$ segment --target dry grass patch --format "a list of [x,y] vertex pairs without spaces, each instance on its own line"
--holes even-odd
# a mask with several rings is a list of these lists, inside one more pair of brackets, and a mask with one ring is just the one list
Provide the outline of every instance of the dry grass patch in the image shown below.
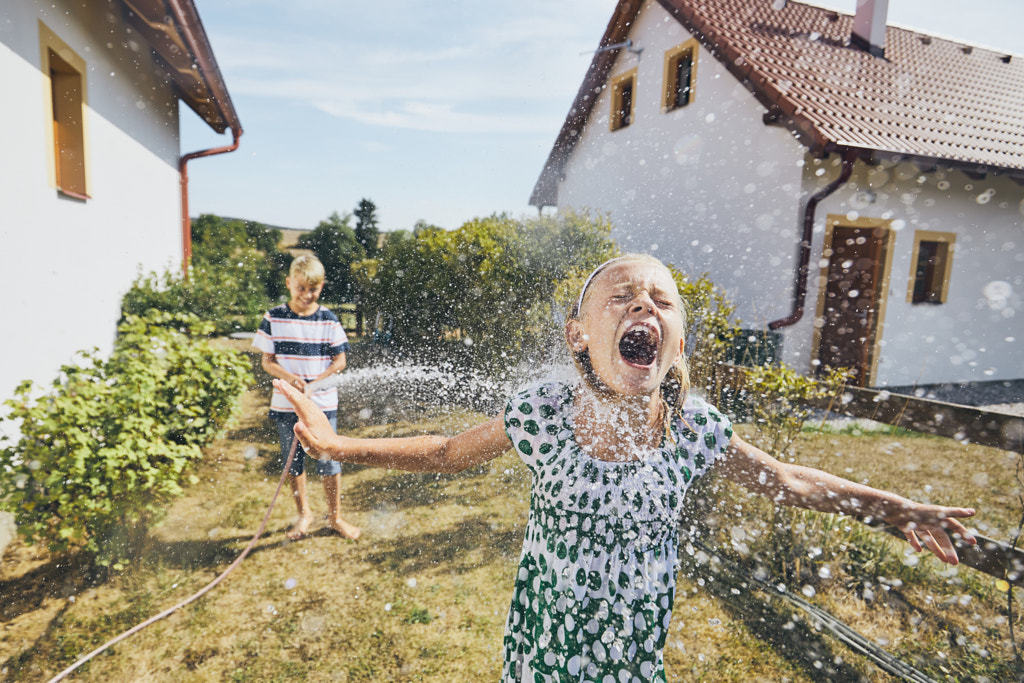
[[[247,560],[214,591],[93,660],[70,678],[83,681],[494,681],[500,673],[502,633],[528,510],[529,471],[510,453],[485,465],[456,475],[422,475],[347,466],[342,473],[343,514],[364,533],[353,543],[318,525],[300,543],[286,540],[296,511],[284,488],[262,540]],[[233,562],[257,529],[279,480],[277,435],[266,418],[267,392],[257,387],[246,397],[244,418],[235,430],[206,450],[199,483],[170,508],[166,520],[152,532],[144,552],[127,572],[91,581],[63,573],[53,558],[15,542],[3,557],[0,657],[3,681],[44,681],[88,650],[197,591]],[[868,579],[836,563],[828,580],[817,580],[813,601],[942,680],[966,680],[1009,670],[1002,599],[990,580],[966,569],[950,574],[928,559],[908,568],[897,541],[867,532],[890,548]],[[828,668],[883,682],[892,679],[749,586],[749,573],[732,576],[695,561],[683,570],[665,656],[671,681],[817,681]],[[1012,474],[1004,454],[950,446],[945,441],[876,435],[811,434],[794,451],[795,460],[907,494],[952,504],[970,495],[988,529],[1009,529],[1015,514]],[[355,436],[398,436],[430,432],[453,433],[486,418],[466,412],[432,412],[424,408],[402,423],[363,426],[350,415],[341,420]],[[762,508],[717,509],[719,550],[734,551],[727,529]],[[311,476],[310,501],[319,513],[326,511],[319,485]],[[749,504],[741,495],[728,503]]]

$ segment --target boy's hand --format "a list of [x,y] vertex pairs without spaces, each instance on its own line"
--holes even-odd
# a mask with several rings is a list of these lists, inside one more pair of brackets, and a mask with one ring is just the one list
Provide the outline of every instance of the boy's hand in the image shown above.
[[337,434],[322,410],[300,391],[296,388],[283,380],[276,379],[273,384],[282,393],[295,409],[299,420],[294,430],[308,455],[318,459],[330,459],[329,447],[332,440],[337,440]]
[[975,515],[975,510],[970,508],[955,508],[932,505],[915,504],[887,517],[885,521],[899,528],[916,552],[926,548],[943,561],[955,565],[960,563],[950,535],[974,546],[978,542],[970,531],[958,520]]

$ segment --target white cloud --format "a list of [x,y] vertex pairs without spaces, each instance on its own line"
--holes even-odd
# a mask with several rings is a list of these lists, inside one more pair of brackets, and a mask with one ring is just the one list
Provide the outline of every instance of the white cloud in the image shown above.
[[581,10],[593,16],[595,6],[604,6],[609,17],[615,0],[524,0],[512,5],[453,0],[445,3],[385,0],[364,5],[338,4],[306,0],[286,11],[268,4],[254,4],[274,16],[273,28],[250,29],[240,21],[228,36],[218,36],[218,54],[233,94],[284,100],[365,124],[419,130],[474,133],[487,132],[548,132],[557,128],[571,100],[565,94],[574,92],[590,60],[579,53],[594,49],[600,37],[593,24],[579,21]]

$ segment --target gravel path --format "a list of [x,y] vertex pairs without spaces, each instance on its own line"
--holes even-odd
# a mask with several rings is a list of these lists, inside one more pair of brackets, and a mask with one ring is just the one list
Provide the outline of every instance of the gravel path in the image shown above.
[[1024,416],[1024,379],[987,382],[973,382],[958,384],[944,384],[923,386],[885,387],[890,393],[914,396],[951,403],[985,408],[992,411]]

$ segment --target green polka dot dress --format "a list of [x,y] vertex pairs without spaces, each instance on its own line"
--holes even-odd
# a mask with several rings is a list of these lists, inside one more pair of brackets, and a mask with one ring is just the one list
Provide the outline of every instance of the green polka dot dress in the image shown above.
[[606,462],[589,457],[575,441],[571,416],[573,387],[562,384],[547,384],[520,392],[509,401],[504,416],[506,432],[532,474],[530,514],[505,631],[503,681],[623,683],[665,681],[662,655],[674,600],[680,506],[687,489],[724,451],[733,432],[729,420],[704,401],[690,397],[685,406],[685,421],[675,419],[670,436],[659,449],[648,449],[639,460]]

